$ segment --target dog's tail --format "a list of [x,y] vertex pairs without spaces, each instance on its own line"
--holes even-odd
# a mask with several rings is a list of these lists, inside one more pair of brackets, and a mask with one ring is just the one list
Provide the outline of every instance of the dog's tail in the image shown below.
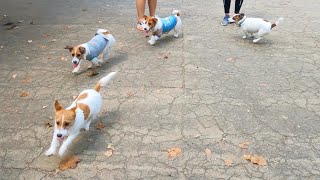
[[278,19],[279,20],[274,23],[273,24],[272,22],[271,29],[275,27],[276,26],[277,26],[281,23],[283,22],[284,18],[281,17]]
[[100,88],[106,86],[113,78],[116,74],[118,72],[112,72],[110,73],[106,76],[99,80],[99,82],[95,85],[93,89],[97,91],[98,92],[100,91],[98,90],[102,89]]
[[180,11],[178,10],[173,10],[172,14],[178,16],[180,16]]

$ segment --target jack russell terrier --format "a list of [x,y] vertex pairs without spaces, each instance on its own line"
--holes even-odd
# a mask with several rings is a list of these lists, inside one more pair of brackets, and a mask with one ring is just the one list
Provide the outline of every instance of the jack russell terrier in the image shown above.
[[[98,29],[95,35],[89,42],[79,45],[73,47],[68,45],[64,48],[69,50],[73,58],[72,60],[73,68],[73,73],[77,73],[80,69],[81,59],[85,59],[91,62],[91,65],[87,68],[91,68],[94,66],[101,66],[104,62],[108,60],[111,49],[115,42],[115,39],[110,32],[104,29]],[[103,55],[101,60],[97,57],[101,54]]]
[[89,89],[82,91],[72,104],[68,108],[63,108],[57,100],[54,102],[55,111],[54,130],[53,137],[50,148],[44,154],[48,156],[55,154],[58,147],[61,142],[62,144],[58,153],[61,156],[63,156],[68,147],[72,142],[79,134],[81,129],[83,128],[87,131],[89,128],[91,121],[95,119],[98,115],[101,109],[102,103],[102,98],[99,92],[100,89],[108,84],[112,78],[116,75],[116,72],[112,72],[104,77],[97,83],[93,89]]
[[272,23],[268,21],[261,18],[252,18],[246,17],[244,13],[240,13],[242,14],[236,14],[232,17],[227,20],[230,22],[235,22],[241,29],[244,33],[243,38],[245,39],[250,34],[254,38],[253,33],[257,33],[257,35],[256,39],[253,40],[254,43],[256,43],[262,39],[263,39],[263,37],[271,32],[272,28],[279,25],[283,20],[283,18],[279,18],[275,23]]
[[169,33],[172,29],[175,32],[174,37],[178,37],[181,32],[182,24],[182,23],[180,16],[180,12],[177,10],[175,10],[171,13],[174,14],[165,18],[153,17],[149,16],[145,16],[145,20],[141,23],[141,25],[145,33],[147,34],[150,32],[152,33],[151,38],[148,42],[152,45],[160,38],[162,34]]

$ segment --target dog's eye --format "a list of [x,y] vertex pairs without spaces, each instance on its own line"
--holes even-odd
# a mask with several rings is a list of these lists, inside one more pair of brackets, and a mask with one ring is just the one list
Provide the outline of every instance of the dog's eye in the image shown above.
[[80,54],[78,54],[77,57],[80,57]]
[[60,122],[57,121],[56,124],[59,125],[60,125]]
[[75,54],[73,53],[70,55],[75,56]]
[[69,126],[69,123],[65,123],[65,126]]

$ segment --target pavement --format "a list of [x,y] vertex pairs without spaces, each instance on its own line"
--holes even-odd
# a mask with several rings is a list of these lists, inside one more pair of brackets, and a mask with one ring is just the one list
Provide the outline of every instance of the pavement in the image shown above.
[[[183,25],[183,36],[174,38],[172,33],[164,36],[154,46],[150,46],[144,36],[135,29],[136,18],[135,1],[128,1],[49,0],[35,1],[14,0],[0,2],[0,24],[12,22],[14,26],[0,26],[0,147],[0,179],[320,179],[320,128],[320,69],[319,57],[320,35],[319,14],[320,4],[315,0],[305,0],[263,1],[245,0],[241,11],[252,17],[262,17],[271,21],[284,17],[284,23],[258,44],[252,44],[251,39],[243,40],[237,25],[221,26],[220,21],[223,15],[223,1],[159,0],[157,11],[158,16],[168,16],[174,8],[181,10]],[[112,71],[119,71],[118,75],[108,87],[102,90],[104,100],[103,109],[100,116],[87,133],[83,131],[68,153],[76,155],[81,161],[75,169],[56,172],[61,158],[57,156],[46,157],[44,153],[48,148],[52,137],[53,127],[47,127],[46,123],[53,123],[54,115],[53,102],[56,98],[66,107],[72,102],[73,97],[84,89],[92,87],[102,77]],[[117,40],[110,62],[97,70],[100,74],[89,78],[83,64],[83,72],[76,76],[71,73],[71,58],[64,45],[76,45],[91,39],[97,28],[105,28],[111,31]],[[243,154],[259,155],[267,159],[267,165],[259,166],[244,159]],[[182,151],[171,158],[167,151],[172,147]],[[105,153],[110,143],[115,149],[109,158]],[[99,130],[94,125],[102,122],[106,127]]]

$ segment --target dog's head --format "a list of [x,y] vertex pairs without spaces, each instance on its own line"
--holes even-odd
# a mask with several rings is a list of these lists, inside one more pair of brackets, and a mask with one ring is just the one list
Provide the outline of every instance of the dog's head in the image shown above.
[[236,14],[232,16],[234,17],[231,17],[227,20],[230,22],[236,22],[236,23],[242,20],[245,16],[245,14],[243,13],[239,13],[241,14]]
[[74,47],[68,45],[64,48],[69,50],[73,58],[72,59],[73,69],[74,69],[73,71],[74,73],[76,69],[76,73],[79,69],[78,66],[79,65],[81,60],[84,59],[84,56],[86,52],[86,49],[83,47],[79,45]]
[[76,112],[75,111],[77,107],[72,108],[69,110],[64,109],[57,100],[56,100],[54,104],[55,110],[55,133],[57,137],[60,141],[63,141],[65,137],[68,133],[68,130],[71,128],[75,121],[76,116]]
[[158,21],[158,19],[154,17],[148,16],[144,16],[145,20],[140,24],[144,31],[148,33],[150,30],[154,29],[154,28],[156,25]]

